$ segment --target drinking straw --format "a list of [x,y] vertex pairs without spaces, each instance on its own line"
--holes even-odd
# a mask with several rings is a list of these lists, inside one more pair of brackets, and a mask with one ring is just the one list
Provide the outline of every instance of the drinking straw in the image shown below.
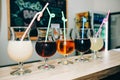
[[98,31],[95,36],[96,37],[100,34],[103,26],[108,20],[110,12],[110,10],[109,10],[106,16],[103,20],[98,30]]
[[65,26],[65,21],[66,23],[67,19],[65,19],[63,11],[61,12],[62,14],[62,18],[64,29],[64,39],[66,42],[66,33]]
[[82,22],[83,20],[82,27],[82,40],[84,37],[84,25],[86,21],[87,23],[87,19],[84,17],[82,17]]
[[47,7],[47,11],[50,17],[49,20],[47,30],[45,39],[45,43],[47,41],[48,33],[50,27],[51,21],[51,19],[55,17],[55,14],[54,13],[50,13],[49,9]]
[[31,27],[33,23],[37,16],[38,16],[37,20],[40,21],[40,17],[41,18],[43,13],[49,4],[50,3],[46,3],[46,4],[42,10],[42,11],[36,13],[32,20],[28,26],[21,39],[22,42],[24,38],[27,33]]

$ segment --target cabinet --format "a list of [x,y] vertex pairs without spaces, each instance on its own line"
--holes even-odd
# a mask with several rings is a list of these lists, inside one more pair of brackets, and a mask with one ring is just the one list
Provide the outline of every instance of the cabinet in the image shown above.
[[109,39],[108,37],[109,42],[108,49],[120,48],[120,12],[115,12],[110,14],[109,22],[109,26],[108,30],[109,28],[109,34],[108,32]]

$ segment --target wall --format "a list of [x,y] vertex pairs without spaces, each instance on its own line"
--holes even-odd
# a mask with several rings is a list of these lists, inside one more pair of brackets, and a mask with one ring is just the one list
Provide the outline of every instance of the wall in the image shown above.
[[[120,11],[119,6],[120,0],[114,0],[116,1],[112,0],[68,0],[68,27],[71,28],[75,27],[74,18],[76,13],[80,12],[89,11],[108,11],[108,9],[111,9],[112,12],[116,11]],[[8,56],[7,53],[7,45],[8,43],[7,36],[8,38],[7,33],[7,27],[8,29],[7,22],[7,8],[6,1],[8,0],[2,0],[2,4],[1,3],[0,5],[2,5],[2,18],[1,23],[2,23],[1,26],[0,41],[0,66],[3,65],[12,64],[17,62],[12,61]],[[31,59],[28,60],[30,61],[35,60],[42,59],[42,58],[38,56],[35,52],[35,50]],[[58,54],[55,54],[52,58],[52,59],[60,57],[63,57]],[[36,42],[33,42],[33,48],[35,43]],[[105,5],[103,4],[106,3]]]
[[68,27],[72,28],[75,27],[75,21],[74,23],[75,14],[80,12],[91,11],[93,10],[93,1],[87,0],[68,0]]
[[9,64],[7,63],[13,62],[8,58],[6,50],[7,48],[7,13],[6,8],[7,10],[5,3],[6,5],[6,0],[2,0],[1,4],[0,5],[1,5],[3,9],[2,10],[1,23],[1,27],[0,40],[0,65]]
[[0,34],[1,32],[1,0],[0,1]]
[[110,9],[111,12],[116,12],[120,11],[119,5],[120,1],[120,0],[101,0],[97,1],[99,0],[94,0],[94,11],[103,11],[101,12],[108,11]]

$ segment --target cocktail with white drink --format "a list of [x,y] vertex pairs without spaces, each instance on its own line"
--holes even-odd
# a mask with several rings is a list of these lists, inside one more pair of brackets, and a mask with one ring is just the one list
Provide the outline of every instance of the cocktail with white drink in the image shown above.
[[29,38],[29,37],[26,36],[30,36],[28,35],[25,36],[28,38],[26,38],[22,41],[19,40],[21,39],[15,38],[15,37],[14,33],[15,35],[14,30],[12,31],[13,33],[12,32],[13,38],[10,38],[12,39],[8,41],[8,49],[7,49],[9,57],[13,60],[17,62],[19,65],[18,69],[10,73],[12,75],[22,75],[28,73],[32,72],[31,71],[30,69],[25,69],[23,66],[23,62],[27,61],[32,55],[33,51],[32,43],[31,42]]

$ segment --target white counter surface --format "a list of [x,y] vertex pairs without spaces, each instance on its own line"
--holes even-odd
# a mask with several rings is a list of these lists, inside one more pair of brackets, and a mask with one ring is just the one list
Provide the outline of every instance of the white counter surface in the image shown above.
[[[37,66],[38,67],[41,63],[42,65],[42,62],[37,62],[23,65],[26,67],[32,70],[32,73],[23,75],[21,76],[14,76],[10,75],[10,72],[14,70],[15,70],[16,66],[12,66],[0,68],[0,80],[71,80],[85,76],[96,73],[101,71],[106,70],[110,68],[112,68],[120,65],[120,51],[110,50],[112,51],[98,53],[101,54],[103,58],[102,59],[92,60],[89,62],[76,62],[73,64],[66,65],[58,64],[56,63],[61,59],[49,60],[49,62],[47,63],[55,65],[55,69],[47,70],[38,70]],[[71,57],[68,59],[73,60],[79,56],[73,56],[75,57]],[[86,55],[87,57],[91,55]]]

